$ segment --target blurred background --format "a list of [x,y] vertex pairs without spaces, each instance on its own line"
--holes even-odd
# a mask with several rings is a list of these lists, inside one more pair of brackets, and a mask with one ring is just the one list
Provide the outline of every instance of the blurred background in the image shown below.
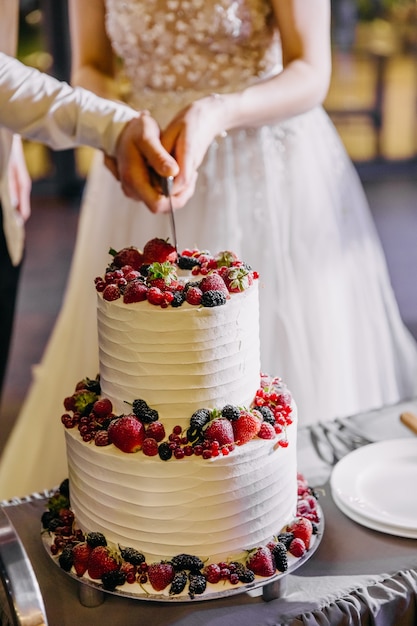
[[[403,318],[412,333],[417,337],[417,127],[417,0],[332,0],[333,76],[325,107],[334,122],[363,182],[385,251],[392,280]],[[32,216],[27,226],[27,251],[21,283],[12,349],[0,412],[0,453],[30,383],[32,367],[39,361],[60,306],[75,239],[81,194],[91,158],[91,151],[85,148],[55,153],[37,143],[25,142],[25,153],[33,184]],[[70,80],[70,62],[67,0],[20,0],[20,30],[18,56],[23,62],[65,80]]]

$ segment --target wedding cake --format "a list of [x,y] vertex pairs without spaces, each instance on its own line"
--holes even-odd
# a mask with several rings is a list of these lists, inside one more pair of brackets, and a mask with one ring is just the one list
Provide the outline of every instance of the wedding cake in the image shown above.
[[[129,550],[141,556],[134,576],[153,593],[168,587],[152,581],[151,564],[172,569],[170,580],[187,569],[187,590],[191,597],[202,592],[211,581],[206,569],[234,562],[233,572],[242,565],[249,582],[256,575],[268,576],[287,567],[285,557],[272,559],[274,569],[263,571],[252,562],[267,545],[277,544],[280,533],[293,521],[297,511],[297,478],[296,455],[297,415],[294,401],[282,380],[260,373],[258,295],[258,275],[230,251],[212,255],[208,251],[186,250],[179,256],[168,242],[155,238],[141,251],[133,247],[112,253],[112,259],[104,275],[96,279],[100,373],[96,380],[85,379],[65,401],[67,412],[63,415],[68,459],[70,504],[82,542],[87,546],[89,537],[98,537],[118,566],[96,576],[87,565],[83,574],[102,579],[110,587],[124,583],[120,565]],[[178,559],[198,559],[200,582],[190,589],[193,567],[178,567]],[[65,568],[77,566],[73,552]],[[91,539],[90,551],[98,548]],[[304,551],[310,539],[305,537]],[[170,588],[169,594],[181,593]]]

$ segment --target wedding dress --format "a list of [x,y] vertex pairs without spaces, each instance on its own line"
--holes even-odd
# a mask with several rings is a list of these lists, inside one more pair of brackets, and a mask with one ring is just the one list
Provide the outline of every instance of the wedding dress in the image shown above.
[[[402,323],[389,279],[384,257],[361,184],[333,126],[323,109],[319,107],[277,125],[234,130],[215,139],[200,169],[197,191],[185,208],[176,212],[179,248],[195,246],[215,252],[230,248],[260,273],[261,358],[263,371],[284,377],[298,405],[301,426],[360,412],[411,397],[417,393],[417,347]],[[142,246],[153,237],[170,237],[170,222],[166,215],[154,216],[143,206],[129,200],[97,156],[85,191],[70,276],[62,309],[0,466],[0,498],[23,494],[59,483],[66,475],[64,436],[60,421],[65,396],[70,395],[79,379],[98,373],[94,276],[104,273],[110,247]],[[274,29],[270,4],[265,0],[107,0],[107,29],[116,53],[123,61],[128,103],[148,109],[164,128],[177,111],[196,98],[207,94],[233,91],[280,70],[279,38]]]

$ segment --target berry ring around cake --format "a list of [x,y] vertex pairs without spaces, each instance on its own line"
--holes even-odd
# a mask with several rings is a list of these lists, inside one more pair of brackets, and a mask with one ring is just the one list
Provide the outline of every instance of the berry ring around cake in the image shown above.
[[50,553],[65,571],[110,590],[150,599],[196,599],[262,584],[286,573],[309,557],[320,536],[320,518],[316,500],[301,476],[297,478],[297,407],[282,379],[260,373],[258,274],[229,250],[212,255],[209,251],[184,250],[180,256],[166,240],[152,239],[140,250],[134,247],[110,252],[112,258],[102,277],[96,277],[99,373],[95,379],[83,378],[64,401],[65,413],[61,416],[66,442],[69,481],[51,498],[42,522]]
[[324,519],[315,493],[307,484],[304,478],[298,473],[297,478],[298,489],[297,516],[266,544],[221,562],[203,561],[197,556],[183,553],[175,555],[172,559],[148,563],[145,555],[137,549],[128,547],[111,547],[102,533],[98,532],[85,533],[79,529],[69,503],[68,479],[64,480],[58,490],[50,493],[47,510],[42,517],[42,535],[44,547],[56,566],[60,567],[66,574],[98,592],[103,592],[139,600],[163,602],[185,602],[201,600],[212,600],[247,592],[270,585],[273,591],[263,597],[268,600],[281,596],[281,587],[277,592],[273,584],[294,572],[313,556],[320,544],[324,529]]

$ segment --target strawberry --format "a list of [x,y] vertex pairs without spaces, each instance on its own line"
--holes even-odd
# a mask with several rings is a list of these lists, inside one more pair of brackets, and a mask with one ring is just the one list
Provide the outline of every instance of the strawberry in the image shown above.
[[163,263],[166,261],[175,262],[177,258],[177,253],[174,247],[166,240],[159,238],[154,238],[146,243],[143,252],[144,259],[143,263],[147,264],[156,263],[154,262]]
[[73,565],[76,572],[77,576],[82,577],[87,570],[89,558],[92,551],[92,549],[86,542],[82,542],[75,545],[72,552],[73,556]]
[[233,429],[235,442],[239,445],[243,445],[249,441],[257,435],[260,429],[261,425],[261,421],[254,415],[246,411],[241,411],[240,417],[236,420],[232,422],[232,427]]
[[134,270],[138,270],[144,262],[142,253],[135,247],[131,246],[122,249],[118,252],[112,249],[108,252],[113,256],[113,263],[116,267],[121,268],[128,265]]
[[200,283],[200,288],[203,293],[211,290],[223,292],[226,296],[230,296],[228,290],[224,280],[217,272],[213,272],[203,277]]
[[229,251],[220,251],[216,256],[217,267],[230,267],[233,263],[237,261],[238,259],[237,255],[233,252]]
[[112,554],[108,547],[104,546],[98,546],[93,548],[89,557],[87,571],[89,576],[93,579],[102,579],[103,574],[120,569],[119,568],[119,564]]
[[231,267],[227,272],[224,277],[224,281],[227,287],[229,292],[233,293],[243,291],[249,288],[253,281],[253,277],[251,272],[244,266],[238,267]]
[[167,587],[173,580],[175,575],[175,571],[172,563],[164,561],[159,562],[150,564],[147,572],[150,584],[157,591],[161,591]]
[[221,446],[229,444],[234,442],[234,436],[232,424],[228,419],[224,418],[216,418],[209,423],[204,433],[205,438],[211,441],[217,441]]
[[313,530],[312,524],[310,520],[304,517],[301,517],[296,520],[291,525],[287,527],[287,532],[292,532],[295,538],[302,539],[304,543],[307,550],[308,550],[310,546],[310,542]]
[[135,416],[130,414],[121,417],[111,422],[108,429],[109,439],[115,446],[124,452],[131,453],[135,452],[141,449],[145,436],[145,429],[142,423]]
[[270,550],[266,547],[260,547],[255,550],[249,554],[246,562],[246,566],[255,574],[260,576],[267,577],[272,576],[275,572],[275,565],[273,557]]
[[134,280],[128,283],[124,291],[123,302],[127,304],[137,302],[145,301],[147,298],[148,287],[141,281],[139,280]]

